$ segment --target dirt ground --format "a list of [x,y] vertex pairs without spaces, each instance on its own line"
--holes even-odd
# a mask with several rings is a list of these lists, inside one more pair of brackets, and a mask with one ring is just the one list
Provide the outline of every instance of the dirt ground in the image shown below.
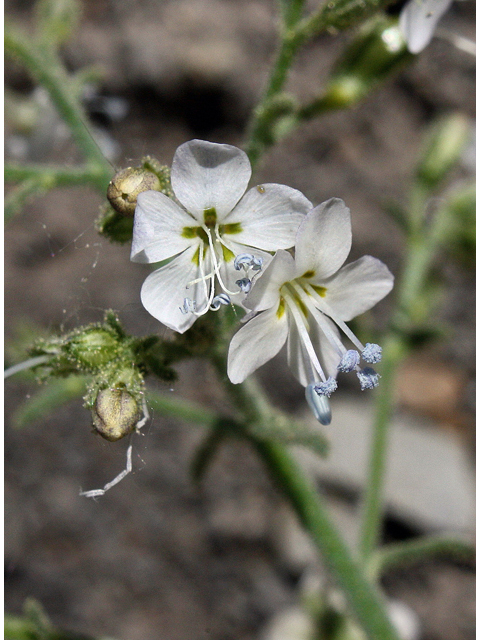
[[[13,377],[6,384],[5,497],[6,610],[18,614],[27,595],[41,601],[57,627],[122,640],[256,640],[273,615],[298,601],[298,586],[305,569],[285,558],[274,543],[285,507],[252,452],[243,444],[229,443],[220,451],[200,488],[193,485],[188,465],[203,435],[200,428],[155,415],[135,444],[133,473],[98,502],[80,498],[78,490],[101,487],[123,468],[126,444],[106,442],[91,434],[89,415],[77,400],[18,432],[10,427],[8,418],[37,388]],[[266,0],[176,0],[127,2],[123,0],[87,0],[80,29],[63,52],[70,70],[96,63],[105,71],[96,92],[85,100],[99,140],[117,167],[127,166],[149,153],[168,165],[178,144],[195,137],[241,145],[248,116],[261,90],[275,45],[274,3]],[[315,204],[333,196],[343,198],[352,210],[354,242],[350,260],[370,252],[398,274],[403,252],[403,236],[382,208],[386,201],[404,202],[425,127],[438,115],[458,111],[475,118],[474,59],[439,37],[413,63],[352,111],[335,113],[301,128],[267,155],[254,180],[284,183],[303,191]],[[7,345],[31,323],[50,331],[102,319],[103,309],[115,308],[128,331],[140,335],[166,332],[140,305],[139,290],[149,268],[129,263],[129,246],[113,245],[96,234],[93,224],[102,200],[98,195],[81,188],[56,191],[31,203],[7,225],[5,236],[5,292]],[[456,433],[469,452],[473,447],[474,305],[474,273],[443,255],[436,268],[446,288],[437,315],[450,326],[445,341],[415,355],[405,366],[400,396],[403,408],[425,413]],[[474,575],[472,567],[446,562],[425,564],[386,577],[385,592],[409,605],[420,616],[423,640],[471,640],[474,636]],[[7,115],[6,156],[27,161],[75,162],[76,154],[61,125],[36,93],[41,115],[39,126],[26,136]],[[321,82],[349,34],[319,37],[301,54],[288,87],[306,99]],[[197,361],[180,366],[178,383],[162,390],[213,406],[222,399],[213,373]],[[276,403],[293,413],[304,407],[303,390],[290,375],[281,356],[261,372],[261,380]],[[443,23],[446,29],[474,38],[474,2],[454,3]],[[32,83],[19,68],[7,65],[7,90],[31,97]],[[31,23],[31,2],[6,2],[6,13],[28,27]],[[387,539],[399,539],[418,533],[409,522],[388,520]],[[452,392],[439,399],[432,391],[443,371]],[[391,307],[387,298],[371,316],[382,326]],[[425,392],[420,403],[408,381],[417,379],[421,370]],[[468,155],[456,175],[463,180],[474,171]],[[331,504],[349,505],[348,496],[328,495]],[[354,387],[339,392],[357,398]]]

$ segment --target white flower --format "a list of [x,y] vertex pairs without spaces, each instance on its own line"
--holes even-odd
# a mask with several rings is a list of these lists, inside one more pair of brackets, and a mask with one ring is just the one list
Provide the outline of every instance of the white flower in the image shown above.
[[[340,340],[339,328],[361,352],[361,357],[368,363],[380,362],[381,348],[374,344],[363,345],[345,323],[372,307],[390,291],[393,285],[393,276],[382,262],[370,256],[365,256],[354,262],[342,267],[351,248],[351,226],[349,210],[340,199],[331,199],[309,212],[299,227],[295,247],[295,259],[287,251],[279,250],[245,299],[244,305],[252,311],[246,316],[247,322],[234,336],[230,344],[228,360],[228,376],[233,383],[240,383],[250,374],[277,354],[288,339],[288,361],[294,374],[303,386],[307,387],[307,398],[312,407],[312,399],[319,397],[324,401],[336,388],[337,371],[357,371],[362,390],[378,385],[378,374],[370,367],[359,369],[360,353],[353,349],[347,350]],[[328,410],[328,403],[315,403],[314,411],[324,413]]]
[[[143,305],[154,317],[173,330],[182,333],[190,327],[198,316],[229,302],[232,295],[238,295],[242,298],[261,269],[272,259],[271,252],[293,246],[298,226],[312,205],[299,191],[283,185],[265,184],[251,189],[245,193],[251,174],[250,163],[245,153],[236,147],[196,140],[180,145],[174,156],[171,173],[172,188],[179,204],[161,193],[154,191],[143,192],[138,196],[134,224],[131,260],[137,262],[154,263],[170,259],[167,263],[148,276],[143,285],[141,295]],[[246,277],[251,269],[253,277],[238,278],[240,269]]]
[[408,48],[410,52],[416,54],[422,51],[429,43],[432,38],[438,22],[447,10],[453,0],[409,0],[400,13],[400,27],[406,39]]

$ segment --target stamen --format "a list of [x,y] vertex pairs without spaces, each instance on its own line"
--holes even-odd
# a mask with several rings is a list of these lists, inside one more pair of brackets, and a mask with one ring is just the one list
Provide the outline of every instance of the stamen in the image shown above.
[[329,401],[325,395],[319,395],[315,390],[315,384],[309,384],[305,390],[306,399],[315,417],[319,423],[326,426],[331,423],[331,410]]
[[263,265],[263,258],[262,258],[258,256],[253,256],[253,260],[251,266],[252,270],[257,271],[261,270]]
[[329,399],[331,395],[337,388],[337,382],[333,377],[329,377],[325,382],[314,385],[314,391],[320,396],[325,396]]
[[357,372],[357,376],[360,382],[361,390],[373,389],[378,386],[380,376],[373,368],[367,367],[362,370]]
[[216,311],[220,308],[221,305],[228,305],[232,302],[231,301],[228,295],[224,293],[221,293],[213,298],[210,308],[211,310]]
[[253,255],[245,253],[243,254],[239,254],[235,257],[234,262],[234,268],[239,271],[243,266],[248,268],[253,264],[255,259]]
[[348,373],[352,371],[358,367],[360,360],[360,354],[355,350],[348,350],[343,356],[340,362],[337,366],[337,370],[344,373]]
[[206,231],[208,237],[210,250],[212,255],[212,259],[214,267],[214,272],[218,279],[220,285],[223,290],[227,293],[231,295],[238,295],[239,292],[234,291],[230,291],[226,286],[223,281],[220,272],[220,268],[222,260],[219,263],[218,258],[216,253],[212,237],[210,231],[207,227],[204,227],[205,233]]
[[303,318],[295,302],[290,295],[285,291],[284,298],[291,312],[302,340],[311,362],[323,381],[327,380],[316,354]]
[[372,343],[366,343],[365,348],[362,353],[362,358],[367,362],[371,364],[375,364],[381,361],[382,355],[382,348],[378,344]]
[[196,316],[200,316],[205,314],[209,309],[215,295],[215,289],[212,275],[211,282],[210,291],[208,291],[206,280],[207,280],[204,269],[204,258],[201,250],[200,255],[199,266],[202,279],[204,286],[204,291],[207,301],[204,308],[199,312],[195,309],[193,312]]
[[346,323],[336,316],[336,315],[327,303],[317,293],[311,285],[307,283],[305,286],[309,293],[315,300],[317,308],[331,318],[346,335],[351,341],[360,351],[364,351],[364,346],[346,324]]
[[185,297],[187,298],[184,298],[183,306],[179,307],[180,312],[185,315],[191,312],[195,312],[196,308],[196,304],[191,298]]
[[324,314],[315,307],[309,295],[307,295],[303,287],[294,281],[290,282],[297,293],[321,328],[323,332],[332,345],[336,348],[340,356],[344,354],[346,350],[340,339],[331,329],[325,319]]
[[252,280],[248,279],[246,277],[236,281],[236,285],[240,288],[243,293],[247,293],[250,291],[252,284]]

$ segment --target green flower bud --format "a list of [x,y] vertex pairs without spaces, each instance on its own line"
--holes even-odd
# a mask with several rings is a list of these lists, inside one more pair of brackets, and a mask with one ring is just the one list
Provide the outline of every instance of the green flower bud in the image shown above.
[[413,56],[408,52],[406,43],[395,19],[384,17],[378,17],[365,24],[337,61],[327,84],[325,94],[315,102],[317,111],[341,108],[351,106],[367,96],[374,87],[383,81]]
[[77,335],[72,336],[67,343],[67,347],[69,352],[78,362],[80,366],[84,366],[88,369],[97,368],[108,363],[118,357],[119,345],[118,335],[117,337],[107,330],[99,327],[94,327],[89,329],[85,328],[82,332]]
[[160,190],[161,184],[157,176],[153,173],[143,168],[135,168],[129,167],[118,172],[111,181],[107,190],[107,197],[114,210],[124,216],[134,216],[137,198],[139,193],[150,190]]
[[468,118],[462,114],[458,113],[446,117],[435,123],[427,137],[422,156],[417,168],[417,179],[427,187],[432,188],[436,186],[445,178],[447,174],[459,160],[466,144],[470,128],[470,124]]
[[133,396],[124,388],[108,388],[99,391],[92,411],[93,423],[95,430],[105,439],[113,442],[123,438],[134,430],[140,418],[141,413],[137,402]]

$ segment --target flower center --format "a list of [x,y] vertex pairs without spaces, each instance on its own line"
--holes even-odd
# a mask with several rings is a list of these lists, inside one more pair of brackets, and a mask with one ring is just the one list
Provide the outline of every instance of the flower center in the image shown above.
[[[179,310],[183,313],[193,313],[201,316],[209,310],[218,310],[220,306],[230,304],[230,297],[249,292],[254,278],[245,277],[236,281],[239,290],[232,291],[226,285],[222,276],[221,271],[225,264],[232,263],[237,270],[243,267],[246,273],[251,268],[258,271],[262,265],[262,259],[246,254],[242,254],[236,258],[234,253],[222,236],[226,234],[234,234],[242,232],[241,223],[234,223],[222,225],[218,223],[216,209],[212,207],[204,210],[204,221],[201,225],[183,228],[181,236],[191,239],[199,238],[201,241],[191,260],[198,266],[201,276],[188,283],[187,288],[202,281],[206,302],[202,309],[198,309],[196,301],[187,296]],[[220,295],[215,295],[216,283],[220,286],[221,291]],[[243,260],[238,266],[236,259],[243,256]]]

